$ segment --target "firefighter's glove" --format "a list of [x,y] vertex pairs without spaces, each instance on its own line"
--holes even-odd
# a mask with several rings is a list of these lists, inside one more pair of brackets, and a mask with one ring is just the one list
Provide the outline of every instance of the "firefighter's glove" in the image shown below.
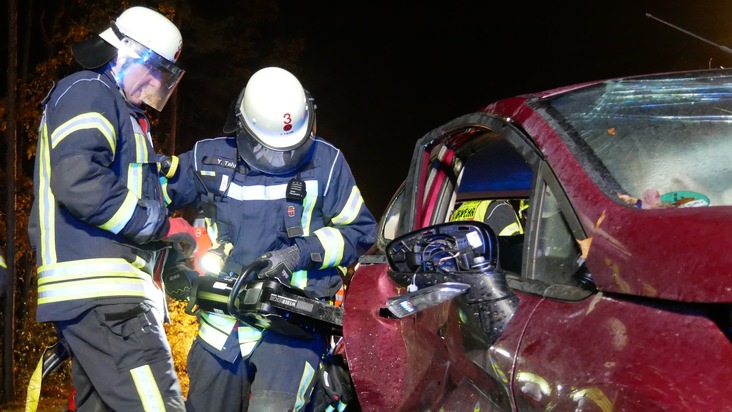
[[194,281],[199,276],[197,272],[189,267],[187,263],[190,259],[183,256],[181,252],[174,250],[167,256],[163,270],[162,278],[165,291],[168,296],[176,301],[188,302]]
[[265,253],[260,258],[268,264],[259,273],[260,279],[265,277],[279,280],[282,284],[289,284],[292,272],[296,270],[300,260],[300,251],[298,245],[294,245],[283,249],[277,250]]
[[182,253],[187,257],[191,257],[195,251],[196,247],[196,241],[195,230],[184,218],[178,217],[169,219],[170,228],[169,229],[163,240],[167,242],[174,243],[174,245],[179,247]]

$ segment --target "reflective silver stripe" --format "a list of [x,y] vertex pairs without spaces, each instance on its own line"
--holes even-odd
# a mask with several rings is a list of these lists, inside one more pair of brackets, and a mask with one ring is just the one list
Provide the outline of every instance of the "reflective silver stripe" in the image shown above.
[[116,296],[149,296],[154,291],[151,284],[142,279],[126,278],[115,277],[113,278],[106,278],[76,281],[59,284],[54,284],[43,287],[38,286],[38,305],[42,304],[66,301]]
[[513,222],[515,223],[510,224],[501,230],[501,232],[497,235],[504,236],[510,236],[520,231],[520,228],[517,222]]
[[206,342],[218,350],[222,350],[237,321],[234,317],[226,315],[221,315],[208,312],[202,312],[198,336],[200,337]]
[[199,337],[212,346],[218,350],[222,350],[225,344],[228,335],[223,333],[208,325],[202,321],[199,327]]
[[275,185],[271,186],[256,185],[252,186],[244,186],[234,183],[229,186],[229,190],[227,193],[227,197],[240,201],[249,200],[272,200],[285,199],[286,195],[286,184]]
[[100,113],[91,112],[79,115],[71,119],[60,126],[51,134],[51,148],[55,148],[59,143],[74,132],[79,130],[92,129],[97,129],[106,139],[112,152],[116,152],[116,134],[114,128],[110,122]]
[[306,399],[310,399],[306,392],[308,388],[313,380],[315,375],[315,369],[309,363],[305,362],[296,399],[296,402],[294,406],[294,410],[297,411],[301,410],[306,404]]
[[324,227],[315,231],[314,233],[321,243],[324,249],[323,261],[320,269],[336,266],[340,265],[343,255],[345,242],[339,230],[331,227]]
[[362,206],[364,203],[358,187],[354,186],[352,189],[347,202],[342,211],[332,219],[333,225],[347,225],[353,222],[358,216]]
[[158,292],[153,283],[151,277],[122,259],[93,259],[59,263],[51,265],[41,266],[38,271],[38,304],[113,296],[157,296]]
[[142,198],[143,176],[144,164],[138,163],[131,163],[128,165],[126,181],[127,179],[127,187],[137,198]]
[[262,331],[250,326],[240,324],[238,331],[240,350],[242,356],[248,356],[253,350],[262,335]]
[[[149,155],[148,150],[147,139],[145,135],[136,133],[134,134],[135,142],[135,151],[136,157],[135,161],[138,163],[149,163]],[[135,126],[138,124],[133,120]]]
[[[274,185],[270,186],[259,185],[245,186],[232,182],[229,186],[227,197],[232,199],[241,201],[248,200],[278,200],[286,198],[286,190],[287,184]],[[318,192],[318,182],[315,180],[306,180],[305,183],[307,192],[317,194]]]
[[133,267],[130,263],[121,258],[99,258],[97,259],[89,259],[64,262],[48,265],[44,265],[38,268],[38,284],[42,285],[47,283],[72,280],[82,277],[90,277],[113,273],[125,273],[129,272],[150,277],[142,272]]
[[43,265],[55,263],[57,258],[56,254],[55,239],[55,224],[54,220],[55,212],[55,197],[50,188],[51,169],[50,162],[50,153],[48,131],[45,114],[44,113],[39,132],[39,136],[38,143],[39,147],[38,154],[38,163],[39,167],[38,176],[38,208],[40,239],[40,252],[41,260]]
[[145,412],[153,412],[158,411],[165,412],[165,405],[156,381],[149,365],[144,365],[130,370],[131,375]]
[[0,255],[0,267],[5,268],[7,268],[7,265],[5,260],[3,256]]
[[146,137],[139,129],[139,125],[135,119],[131,119],[133,124],[133,128],[137,131],[134,135],[135,149],[135,163],[131,163],[128,170],[127,183],[128,189],[134,193],[138,198],[142,198],[142,193],[144,166],[149,162],[148,142]]

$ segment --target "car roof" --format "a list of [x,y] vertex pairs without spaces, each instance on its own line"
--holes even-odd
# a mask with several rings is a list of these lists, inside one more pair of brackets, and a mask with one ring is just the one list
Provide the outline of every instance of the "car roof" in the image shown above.
[[[710,207],[672,208],[646,210],[623,203],[612,190],[618,188],[618,182],[606,183],[605,175],[580,155],[583,135],[556,112],[553,102],[576,93],[628,80],[630,85],[642,80],[650,80],[656,85],[682,84],[690,79],[718,81],[723,97],[704,89],[697,97],[697,102],[717,106],[723,123],[732,123],[732,102],[726,94],[732,93],[732,71],[724,69],[657,74],[591,82],[500,100],[487,106],[481,111],[505,118],[530,135],[542,155],[559,179],[591,242],[587,263],[600,290],[685,301],[732,302],[732,254],[727,250],[732,242],[732,206],[720,205]],[[732,141],[729,137],[721,136],[719,142]],[[616,118],[628,118],[628,113],[620,113]],[[694,127],[684,131],[693,135]],[[719,170],[726,170],[727,165],[721,165]]]

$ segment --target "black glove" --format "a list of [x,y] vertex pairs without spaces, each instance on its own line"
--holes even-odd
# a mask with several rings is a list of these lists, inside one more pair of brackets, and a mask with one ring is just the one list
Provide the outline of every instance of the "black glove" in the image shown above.
[[289,284],[291,275],[293,271],[297,270],[300,259],[300,251],[298,245],[294,245],[287,248],[268,252],[259,258],[267,262],[267,266],[262,269],[258,275],[261,279],[265,277],[279,280],[282,283]]
[[164,289],[167,295],[171,298],[178,301],[185,302],[189,301],[193,283],[200,274],[186,265],[186,260],[182,260],[177,257],[182,256],[173,251],[166,261],[162,274]]

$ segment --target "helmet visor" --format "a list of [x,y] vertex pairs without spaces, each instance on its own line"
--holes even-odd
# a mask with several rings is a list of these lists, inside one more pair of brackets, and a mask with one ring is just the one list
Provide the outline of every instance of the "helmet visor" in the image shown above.
[[295,148],[280,150],[266,147],[246,131],[240,128],[237,133],[237,146],[241,157],[249,166],[262,172],[277,175],[291,173],[307,162],[310,158],[314,140],[312,136],[306,138],[304,142]]
[[118,50],[118,59],[124,59],[123,66],[116,72],[117,81],[123,87],[128,98],[134,105],[141,101],[159,112],[163,109],[185,72],[174,64],[147,47],[128,37],[123,37],[121,41],[123,47]]

